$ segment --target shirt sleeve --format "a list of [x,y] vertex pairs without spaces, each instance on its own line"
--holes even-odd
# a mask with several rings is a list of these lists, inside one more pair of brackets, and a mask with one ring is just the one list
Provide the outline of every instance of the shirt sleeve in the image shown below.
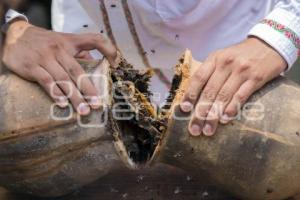
[[9,9],[5,15],[5,18],[4,23],[1,27],[1,31],[5,34],[7,31],[9,24],[9,22],[13,21],[15,19],[20,18],[28,22],[29,21],[27,17],[24,15],[14,10],[10,9]]
[[290,69],[297,59],[300,54],[300,0],[280,0],[276,5],[273,11],[264,19],[258,24],[253,27],[250,31],[249,35],[258,37],[267,43],[271,46],[285,59],[288,64],[288,69]]
[[18,12],[14,10],[10,9],[9,9],[6,14],[5,17],[5,22],[8,23],[13,20],[17,18],[21,18],[27,21],[28,23],[28,19],[25,15]]

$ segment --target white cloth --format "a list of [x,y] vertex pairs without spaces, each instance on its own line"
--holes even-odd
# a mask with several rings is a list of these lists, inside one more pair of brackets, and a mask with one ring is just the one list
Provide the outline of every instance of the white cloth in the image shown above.
[[[187,1],[183,0],[149,0],[145,1],[137,0],[128,0],[135,24],[144,49],[152,56],[149,60],[156,61],[153,66],[158,66],[163,68],[168,67],[163,63],[175,64],[177,59],[182,52],[187,48],[191,49],[195,57],[200,60],[204,60],[211,52],[240,42],[246,38],[251,28],[267,15],[275,4],[268,0],[253,0],[249,1],[233,0],[191,0]],[[96,29],[101,29],[99,24],[95,24],[94,20],[90,18],[88,13],[100,12],[98,2],[98,0],[84,0],[87,5],[87,2],[94,5],[87,8],[86,13],[81,6],[78,0],[54,0],[52,12],[53,20],[53,29],[56,31],[78,33],[83,31],[82,25],[88,24],[92,32]],[[155,50],[155,55],[151,54],[151,50]],[[174,55],[171,57],[165,55],[166,53]],[[173,49],[171,53],[165,49]],[[166,63],[166,56],[170,61]]]
[[[138,35],[145,50],[152,66],[167,70],[169,70],[175,65],[180,54],[187,48],[191,49],[195,58],[199,60],[203,60],[213,51],[233,45],[242,41],[250,35],[256,36],[267,42],[284,57],[290,68],[297,59],[299,49],[284,34],[280,33],[270,26],[258,22],[265,18],[273,20],[286,26],[300,37],[300,0],[187,0],[128,0],[129,5],[137,31]],[[60,32],[76,33],[89,32],[98,32],[104,29],[104,26],[99,19],[101,18],[99,0],[53,0],[52,11],[52,21],[54,30]],[[103,0],[110,1],[112,5],[120,0]],[[113,7],[110,9],[122,9]]]
[[[256,24],[273,10],[267,18],[272,19],[286,26],[292,30],[300,37],[300,0],[253,0],[249,1],[233,0],[191,0],[187,1],[183,0],[150,0],[146,1],[136,0],[128,0],[136,23],[139,36],[146,51],[150,51],[154,49],[158,53],[161,47],[163,52],[165,46],[178,49],[176,52],[182,52],[183,49],[187,48],[191,49],[196,58],[200,60],[204,60],[210,52],[232,45],[241,41],[246,38],[248,34],[257,36],[264,40],[276,49],[286,60],[291,68],[298,56],[298,49],[282,34],[277,32],[266,24]],[[90,5],[88,10],[84,10],[78,0],[53,0],[53,7],[52,11],[53,27],[54,31],[75,33],[86,32],[98,32],[104,25],[95,23],[98,15],[89,14],[100,12],[98,0],[84,0]],[[10,9],[6,15],[7,22],[17,17],[22,17],[27,20],[25,16]],[[85,24],[90,25],[87,30],[82,28]],[[164,59],[154,59],[159,62]],[[155,66],[165,66],[156,63]]]
[[[255,35],[268,43],[282,55],[286,60],[290,68],[297,59],[298,49],[291,46],[291,41],[271,27],[258,23],[269,14],[268,18],[278,20],[288,26],[292,25],[290,28],[300,35],[299,23],[299,0],[187,0],[128,0],[129,5],[139,38],[152,66],[160,68],[171,78],[172,67],[176,64],[179,57],[186,48],[191,49],[195,58],[203,61],[212,52],[238,43],[246,39],[249,35]],[[53,29],[56,31],[76,33],[87,32],[97,32],[104,29],[104,25],[100,23],[99,16],[100,11],[99,0],[53,0],[52,18],[53,24]],[[159,97],[156,103],[160,103],[168,93],[168,89],[156,80],[152,84],[151,90]],[[278,13],[278,9],[284,10],[289,16],[298,16],[286,18]],[[116,5],[118,0],[104,0]],[[88,28],[83,28],[83,25],[88,25]],[[297,22],[293,24],[293,20]]]
[[28,18],[23,14],[17,12],[11,9],[9,9],[6,14],[5,17],[5,22],[8,23],[14,19],[19,18],[21,18],[27,21],[28,23]]

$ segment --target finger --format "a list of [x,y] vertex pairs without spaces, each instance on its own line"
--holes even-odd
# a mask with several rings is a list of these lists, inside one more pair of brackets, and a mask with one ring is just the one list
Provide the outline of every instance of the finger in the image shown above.
[[62,91],[57,85],[54,80],[48,72],[41,67],[38,67],[34,70],[35,74],[35,79],[43,88],[46,92],[59,106],[63,108],[67,106],[68,106],[68,101],[65,95],[64,95]]
[[219,106],[222,104],[214,103],[211,108],[206,118],[206,119],[205,123],[203,127],[203,131],[202,131],[205,136],[212,136],[215,132],[217,128],[219,116],[222,108]]
[[97,95],[97,91],[95,87],[89,78],[89,75],[85,74],[85,73],[80,64],[72,57],[62,50],[56,56],[59,63],[64,69],[68,74],[71,79],[72,79],[75,84],[76,82],[77,89],[82,93],[84,97],[88,102],[90,104],[92,108],[97,109],[101,107],[101,103],[100,100]]
[[206,119],[205,124],[203,130],[204,135],[209,136],[215,135],[214,134],[218,126],[219,121],[223,122],[222,121],[222,119],[223,113],[226,107],[230,102],[235,93],[237,92],[241,85],[245,82],[245,78],[242,77],[236,74],[232,74],[230,77],[219,92],[213,105]]
[[75,54],[75,58],[81,59],[92,60],[93,60],[93,58],[89,52],[90,51],[83,51],[79,52],[76,56]]
[[109,39],[105,38],[102,34],[84,34],[82,35],[75,35],[71,37],[73,37],[73,41],[75,44],[75,45],[80,51],[85,50],[92,50],[96,49],[106,57],[110,63],[110,64],[115,65],[115,60],[117,57],[117,50]]
[[196,103],[201,91],[214,71],[215,69],[215,63],[209,60],[208,61],[199,66],[199,68],[192,76],[189,83],[189,86],[186,92],[180,105],[181,110],[184,112],[191,112],[193,108]]
[[258,86],[256,82],[251,80],[249,80],[242,85],[233,97],[231,101],[225,109],[223,119],[224,123],[227,123],[235,118],[239,110],[241,110],[242,106],[248,99],[258,88]]
[[[69,76],[63,68],[59,63],[55,61],[52,61],[43,66],[45,70],[47,70],[50,75],[52,76],[56,83],[70,100],[73,106],[77,111],[80,115],[88,115],[90,112],[90,108],[83,98],[81,94],[75,86]],[[53,60],[55,59],[50,59]]]
[[[198,126],[198,128],[203,129],[204,123],[206,119],[207,115],[210,110],[212,105],[216,98],[218,93],[230,75],[230,71],[228,70],[216,70],[211,77],[203,90],[197,103],[193,114],[190,123],[190,132],[191,134],[196,136],[202,134],[200,133],[193,133],[193,128],[191,127],[195,127]],[[202,133],[206,134],[207,129],[205,129]],[[211,130],[211,127],[207,127],[210,128]]]

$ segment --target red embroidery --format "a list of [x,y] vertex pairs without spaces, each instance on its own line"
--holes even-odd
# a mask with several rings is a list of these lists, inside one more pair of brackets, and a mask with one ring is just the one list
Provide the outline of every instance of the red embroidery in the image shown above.
[[299,49],[299,51],[298,53],[300,57],[300,37],[292,30],[284,25],[277,22],[273,20],[267,19],[263,19],[261,23],[263,24],[267,24],[268,25],[277,31],[283,34],[294,44],[297,49]]

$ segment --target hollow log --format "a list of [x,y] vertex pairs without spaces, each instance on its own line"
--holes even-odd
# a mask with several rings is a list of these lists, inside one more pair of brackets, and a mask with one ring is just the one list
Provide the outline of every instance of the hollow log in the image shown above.
[[216,135],[210,138],[204,137],[192,137],[188,134],[187,130],[189,115],[181,112],[178,105],[188,84],[189,77],[200,63],[194,60],[189,52],[186,52],[183,66],[184,76],[172,105],[167,131],[163,136],[161,143],[157,148],[155,155],[153,160],[170,164],[181,168],[201,177],[204,174],[208,175],[213,183],[221,188],[242,199],[263,200],[278,200],[290,197],[300,192],[300,158],[299,154],[300,146],[300,86],[282,77],[280,77],[272,81],[252,96],[247,105],[243,107],[240,118],[225,126],[221,124],[218,129]]
[[[122,155],[122,149],[119,149],[114,138],[113,127],[110,122],[107,110],[110,105],[111,101],[108,93],[111,86],[110,82],[105,82],[96,83],[99,94],[105,97],[102,99],[104,106],[103,110],[94,111],[90,116],[83,118],[72,112],[71,108],[65,109],[60,109],[56,107],[47,95],[37,84],[26,81],[13,74],[9,73],[0,77],[0,181],[0,185],[17,192],[32,194],[36,196],[47,197],[55,197],[67,194],[82,186],[92,182],[120,167],[125,167],[125,162],[121,161]],[[82,63],[86,70],[91,72],[96,69],[97,73],[109,77],[109,66],[105,60],[101,64],[98,62]],[[108,122],[102,127],[104,121]],[[95,124],[100,125],[95,128]]]
[[[40,87],[10,73],[0,76],[0,185],[12,190],[45,197],[54,197],[66,194],[103,176],[120,168],[134,169],[146,165],[161,162],[173,165],[188,171],[196,176],[209,175],[210,181],[215,183],[219,188],[223,189],[240,198],[257,200],[264,199],[278,200],[293,196],[300,191],[300,158],[297,154],[300,148],[300,87],[294,83],[281,77],[269,83],[262,89],[252,96],[247,106],[243,108],[242,117],[225,126],[220,126],[215,136],[211,138],[199,137],[191,137],[187,131],[189,115],[181,112],[178,105],[188,85],[189,80],[199,63],[192,58],[191,54],[188,50],[177,68],[171,93],[176,97],[169,96],[168,101],[171,105],[166,107],[161,114],[157,116],[145,94],[149,93],[145,87],[149,73],[139,74],[132,72],[127,72],[123,66],[114,72],[105,59],[101,62],[81,63],[87,72],[102,75],[107,78],[104,82],[93,80],[99,93],[103,98],[103,110],[94,111],[90,116],[82,118],[70,109],[53,108],[53,103]],[[131,119],[123,122],[113,117],[113,105],[119,101],[124,102],[136,111],[138,104],[142,104],[138,120]],[[124,74],[131,75],[129,79],[132,84],[121,84],[118,91],[124,98],[118,100],[112,96],[112,83],[124,80]],[[124,96],[133,92],[133,98]],[[263,118],[256,118],[263,113]]]

